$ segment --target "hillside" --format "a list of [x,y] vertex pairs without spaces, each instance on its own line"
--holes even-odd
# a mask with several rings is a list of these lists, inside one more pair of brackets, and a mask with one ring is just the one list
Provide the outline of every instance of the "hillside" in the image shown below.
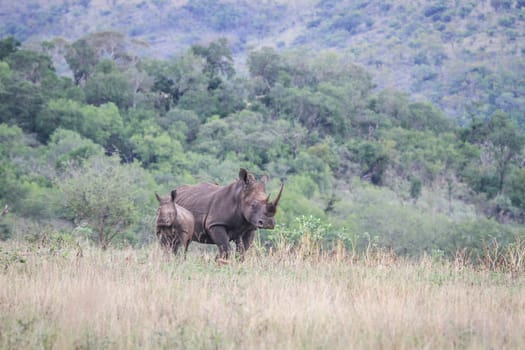
[[152,239],[152,221],[157,203],[153,192],[165,194],[179,185],[206,182],[226,185],[239,176],[239,167],[248,169],[258,178],[269,176],[268,193],[275,195],[281,182],[286,185],[276,218],[279,225],[275,230],[259,232],[263,245],[299,244],[306,235],[328,250],[341,240],[348,248],[365,250],[377,245],[406,256],[436,255],[454,258],[459,250],[477,262],[488,245],[511,247],[525,240],[525,140],[523,104],[524,78],[520,46],[521,4],[516,2],[452,7],[432,3],[381,5],[366,2],[235,2],[206,1],[184,2],[129,2],[107,1],[10,3],[2,7],[3,32],[17,35],[23,42],[8,36],[0,39],[0,206],[9,205],[10,213],[0,221],[0,239],[21,238],[38,241],[42,225],[69,237],[88,237],[105,248],[113,238],[126,244],[144,244]]
[[378,88],[393,88],[405,91],[416,101],[431,101],[439,106],[450,116],[465,124],[474,116],[487,116],[498,109],[504,110],[523,127],[525,110],[525,63],[523,56],[525,49],[525,4],[524,0],[458,1],[431,0],[417,1],[336,1],[332,0],[260,1],[247,0],[241,1],[197,0],[193,1],[141,0],[122,1],[116,0],[64,0],[60,1],[35,0],[4,3],[0,14],[0,38],[11,34],[28,45],[58,37],[72,41],[96,31],[115,30],[148,44],[143,55],[161,58],[170,57],[196,43],[207,43],[220,37],[226,37],[238,61],[243,63],[247,52],[267,45],[282,50],[335,50],[343,54],[350,60],[365,66],[371,73]]

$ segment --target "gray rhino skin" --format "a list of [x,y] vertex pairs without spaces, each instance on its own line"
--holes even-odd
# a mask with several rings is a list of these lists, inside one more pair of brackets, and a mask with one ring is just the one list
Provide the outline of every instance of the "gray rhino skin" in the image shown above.
[[228,186],[222,186],[206,183],[194,185],[184,185],[176,189],[177,195],[175,200],[177,204],[189,210],[195,218],[195,227],[193,240],[203,243],[216,244],[219,250],[218,259],[228,259],[230,252],[230,241],[235,241],[237,251],[243,260],[245,252],[252,244],[257,228],[270,229],[275,228],[275,216],[277,208],[283,189],[283,184],[275,201],[271,202],[265,190],[267,177],[263,176],[259,182],[254,176],[245,169],[241,168],[239,172],[239,178]]
[[158,194],[155,193],[157,199],[159,203],[159,208],[157,209],[156,228],[156,233],[162,247],[173,252],[176,255],[181,243],[184,247],[184,254],[186,254],[194,232],[195,221],[192,213],[175,203],[175,200],[177,195],[176,190],[173,190],[168,197],[161,198]]

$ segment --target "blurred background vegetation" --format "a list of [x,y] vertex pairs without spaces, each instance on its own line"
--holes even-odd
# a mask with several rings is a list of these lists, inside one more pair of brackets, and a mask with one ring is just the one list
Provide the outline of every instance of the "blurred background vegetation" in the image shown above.
[[230,2],[213,0],[183,1],[32,1],[3,4],[0,48],[0,205],[8,204],[11,211],[0,219],[1,239],[36,237],[44,228],[90,238],[104,247],[110,242],[140,244],[153,240],[154,192],[165,193],[178,185],[206,181],[227,184],[234,180],[240,166],[271,177],[267,190],[275,192],[282,181],[286,186],[278,215],[279,228],[260,233],[261,243],[271,246],[283,241],[299,242],[304,235],[328,250],[341,240],[350,248],[365,249],[371,245],[390,248],[397,254],[416,256],[426,253],[448,256],[467,246],[476,255],[489,244],[506,245],[525,237],[525,59],[525,2],[517,0],[465,1],[308,1]]

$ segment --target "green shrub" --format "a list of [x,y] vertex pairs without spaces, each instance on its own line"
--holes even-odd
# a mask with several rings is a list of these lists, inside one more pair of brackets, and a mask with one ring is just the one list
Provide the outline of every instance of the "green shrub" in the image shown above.
[[56,184],[61,194],[60,203],[66,216],[78,224],[84,223],[95,232],[96,237],[92,237],[104,250],[117,235],[121,235],[134,223],[138,220],[141,209],[149,206],[153,207],[151,199],[153,191],[147,175],[137,164],[121,165],[118,155],[110,158],[95,157],[79,166],[71,166],[62,178],[56,178]]

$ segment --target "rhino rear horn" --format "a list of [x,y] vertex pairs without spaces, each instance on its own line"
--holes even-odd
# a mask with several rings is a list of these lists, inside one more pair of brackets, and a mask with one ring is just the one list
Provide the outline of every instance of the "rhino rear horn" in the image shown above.
[[157,199],[159,203],[162,201],[162,200],[159,195],[155,192],[156,199]]
[[276,208],[280,200],[284,186],[284,184],[281,184],[280,190],[274,202],[273,203],[273,204]]

